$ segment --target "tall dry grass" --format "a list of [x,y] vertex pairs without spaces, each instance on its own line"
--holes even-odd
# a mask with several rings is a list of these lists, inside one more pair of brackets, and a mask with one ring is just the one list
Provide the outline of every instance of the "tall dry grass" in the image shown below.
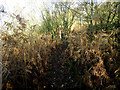
[[[2,59],[3,68],[2,73],[3,71],[3,88],[31,88],[42,89],[48,85],[53,83],[53,76],[52,76],[54,65],[53,63],[59,65],[56,61],[56,60],[61,61],[58,63],[61,63],[59,67],[61,67],[64,69],[63,74],[61,74],[64,80],[61,80],[62,85],[55,85],[51,87],[60,88],[74,88],[76,87],[82,89],[84,88],[89,89],[106,89],[110,88],[110,87],[114,89],[119,87],[119,83],[120,79],[119,77],[120,73],[120,60],[119,51],[120,47],[118,39],[116,39],[116,34],[119,33],[119,29],[118,29],[114,31],[109,34],[106,33],[101,31],[95,32],[93,32],[93,37],[95,38],[91,40],[87,30],[83,32],[76,31],[72,32],[67,36],[65,37],[66,39],[62,41],[58,39],[53,39],[52,40],[51,35],[45,35],[47,34],[35,36],[31,35],[27,35],[23,32],[26,30],[25,24],[22,24],[21,21],[20,17],[16,16],[19,19],[17,19],[20,24],[20,26],[14,27],[9,23],[7,30],[11,28],[14,32],[14,33],[10,35],[7,31],[2,33],[2,37],[1,37],[4,42],[2,50],[2,54],[3,60]],[[63,79],[57,75],[58,76],[54,76],[58,79]],[[65,72],[68,77],[63,76]],[[21,32],[18,32],[20,28]]]

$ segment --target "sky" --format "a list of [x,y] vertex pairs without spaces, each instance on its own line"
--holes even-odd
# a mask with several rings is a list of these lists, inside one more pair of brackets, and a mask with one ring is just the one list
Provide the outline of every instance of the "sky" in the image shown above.
[[[51,2],[65,1],[63,0],[0,0],[0,5],[4,5],[5,9],[5,10],[7,13],[8,14],[13,14],[11,13],[19,14],[32,22],[33,20],[33,23],[40,23],[41,21],[41,12],[42,12],[44,7],[46,7],[50,8],[51,4]],[[97,0],[98,2],[102,1],[106,1],[104,0]],[[77,0],[70,0],[76,2]],[[80,0],[78,1],[82,1],[84,0]],[[69,0],[67,0],[69,1],[71,1]]]
[[[30,19],[30,17],[31,17],[35,19],[35,17],[40,18],[39,14],[42,10],[44,6],[43,5],[41,0],[0,0],[0,4],[4,5],[5,9],[5,12],[6,10],[8,14],[13,14],[11,13],[20,14],[22,17],[23,15],[26,19]],[[43,1],[48,1],[48,2],[51,0],[45,0]]]

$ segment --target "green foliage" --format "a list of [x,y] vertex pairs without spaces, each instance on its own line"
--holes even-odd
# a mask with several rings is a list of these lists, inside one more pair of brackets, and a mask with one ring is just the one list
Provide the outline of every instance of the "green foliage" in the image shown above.
[[40,32],[42,33],[47,32],[51,32],[54,38],[55,37],[59,35],[59,30],[62,29],[63,29],[62,33],[63,31],[64,35],[66,35],[70,32],[72,24],[73,24],[75,13],[74,13],[69,9],[70,7],[70,3],[68,2],[64,3],[60,2],[61,3],[57,3],[55,4],[56,8],[55,6],[55,11],[52,11],[52,14],[50,14],[50,11],[45,9],[45,12],[42,12],[46,14],[44,16],[42,13],[43,20],[40,28]]
[[108,3],[104,3],[97,8],[96,7],[97,17],[100,17],[98,19],[100,22],[101,23],[97,25],[101,27],[96,28],[98,29],[98,28],[107,30],[110,29],[114,29],[120,27],[118,26],[119,22],[118,24],[119,20],[118,15],[119,15],[118,10],[118,5],[120,5],[120,3],[118,2],[106,2]]

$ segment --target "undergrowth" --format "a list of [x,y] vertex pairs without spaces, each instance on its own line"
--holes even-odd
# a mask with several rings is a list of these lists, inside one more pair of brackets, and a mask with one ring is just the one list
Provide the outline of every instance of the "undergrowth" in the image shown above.
[[[6,23],[7,26],[6,31],[3,32],[1,37],[3,41],[2,56],[2,62],[3,66],[2,70],[3,74],[2,73],[3,83],[3,89],[8,88],[6,89],[13,88],[32,88],[40,90],[42,89],[49,88],[70,89],[68,88],[93,89],[97,90],[100,89],[107,89],[111,88],[114,89],[118,89],[120,85],[120,50],[119,33],[120,33],[119,29],[117,29],[110,33],[109,34],[101,31],[95,32],[92,33],[93,39],[91,40],[87,30],[83,32],[75,31],[70,33],[68,37],[67,35],[63,41],[59,40],[59,38],[55,39],[52,39],[52,35],[45,35],[47,34],[34,36],[31,34],[32,35],[27,35],[24,33],[26,29],[25,22],[21,24],[21,20],[20,17],[16,16],[19,23],[19,25],[15,27],[14,25],[12,28],[12,24],[8,23]],[[8,29],[13,30],[13,34],[8,34],[7,31]]]

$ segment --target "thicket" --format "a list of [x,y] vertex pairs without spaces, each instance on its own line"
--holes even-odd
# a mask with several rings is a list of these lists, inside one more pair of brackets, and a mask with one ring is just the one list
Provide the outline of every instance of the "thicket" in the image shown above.
[[[72,3],[68,2],[63,3],[56,3],[55,5],[56,7],[52,14],[45,8],[45,15],[42,13],[43,21],[40,26],[37,27],[36,25],[27,27],[27,21],[23,18],[18,15],[12,14],[13,22],[5,22],[6,27],[4,29],[2,33],[1,38],[3,40],[2,57],[2,62],[3,68],[2,66],[3,89],[9,89],[11,88],[16,89],[18,88],[39,89],[37,90],[54,88],[61,89],[68,89],[72,88],[87,89],[96,89],[94,90],[103,89],[119,89],[120,83],[120,28],[119,26],[120,22],[119,13],[119,8],[120,2],[115,2],[111,3],[111,2],[100,5],[96,5],[92,2],[90,3],[86,2],[81,4],[81,6],[76,8],[72,8]],[[71,31],[71,28],[75,21],[79,21],[80,27],[85,30],[75,30]],[[62,31],[62,39],[60,39],[59,35],[60,28]],[[81,22],[87,22],[86,26]],[[8,31],[12,31],[12,33],[8,33]],[[83,13],[84,10],[87,13]]]

